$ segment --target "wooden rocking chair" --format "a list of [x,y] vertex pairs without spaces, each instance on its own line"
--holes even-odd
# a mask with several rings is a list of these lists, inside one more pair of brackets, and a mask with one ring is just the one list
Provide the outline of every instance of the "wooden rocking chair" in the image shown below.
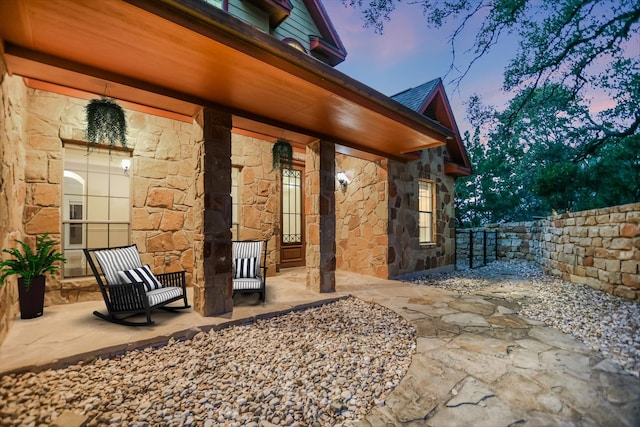
[[[136,244],[129,246],[94,249],[84,249],[84,254],[102,293],[108,313],[104,314],[98,311],[94,311],[94,315],[110,322],[132,326],[142,326],[155,324],[151,318],[151,311],[158,308],[170,311],[191,308],[187,301],[185,271],[173,272],[154,275],[150,270],[149,266],[142,266]],[[146,315],[146,322],[133,322],[124,319],[141,314]],[[184,302],[184,306],[167,306],[172,303],[180,300]]]

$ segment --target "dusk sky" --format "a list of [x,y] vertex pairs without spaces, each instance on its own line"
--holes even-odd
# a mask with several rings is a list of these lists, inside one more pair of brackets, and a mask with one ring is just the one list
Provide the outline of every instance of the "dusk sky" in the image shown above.
[[[487,56],[476,63],[457,89],[450,81],[458,75],[453,73],[445,77],[451,63],[452,57],[448,38],[454,28],[434,30],[427,27],[427,21],[420,6],[401,2],[391,16],[391,21],[386,23],[383,36],[376,34],[372,28],[364,28],[360,10],[344,7],[342,0],[324,0],[324,5],[348,53],[346,60],[335,68],[336,69],[388,96],[418,85],[438,77],[443,78],[447,94],[461,133],[470,128],[465,119],[465,102],[474,93],[480,95],[485,103],[500,107],[504,106],[505,97],[501,91],[503,71],[509,58],[515,53],[516,43],[505,41]],[[468,33],[467,44],[458,46],[458,65],[466,67],[467,63],[463,58],[464,51],[470,47],[474,33]]]

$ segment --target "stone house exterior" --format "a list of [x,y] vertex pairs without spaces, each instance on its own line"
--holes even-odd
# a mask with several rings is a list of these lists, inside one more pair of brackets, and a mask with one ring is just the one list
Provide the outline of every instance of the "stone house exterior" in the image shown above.
[[[455,260],[454,178],[472,173],[441,82],[439,78],[389,98],[333,69],[347,54],[320,0],[104,0],[99,3],[64,0],[8,0],[0,3],[0,233],[3,248],[12,246],[15,238],[31,243],[47,231],[57,240],[69,263],[47,282],[46,305],[102,299],[81,255],[81,248],[137,244],[143,261],[157,273],[184,269],[194,292],[194,307],[203,317],[232,311],[230,252],[232,239],[268,239],[268,264],[270,278],[281,268],[305,266],[308,287],[321,293],[335,290],[335,269],[385,278],[436,268],[452,268]],[[128,127],[127,147],[88,147],[85,135],[85,105],[98,96],[113,97],[125,109]],[[0,341],[17,312],[17,290],[14,282],[0,288]],[[271,148],[278,138],[288,139],[294,148],[295,166],[274,172],[271,162]],[[349,182],[337,180],[336,172],[343,172]]]

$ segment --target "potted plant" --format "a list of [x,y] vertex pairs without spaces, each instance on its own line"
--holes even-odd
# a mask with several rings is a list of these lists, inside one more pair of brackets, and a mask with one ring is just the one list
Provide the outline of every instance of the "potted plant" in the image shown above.
[[9,254],[14,258],[0,261],[0,286],[4,285],[5,277],[12,275],[18,275],[19,303],[22,320],[38,317],[43,315],[45,283],[45,274],[55,272],[59,267],[56,262],[66,263],[66,259],[52,247],[55,242],[48,238],[49,233],[45,233],[38,240],[34,252],[30,246],[19,240],[14,241],[21,246],[22,252],[17,248],[3,249],[2,252]]
[[273,146],[272,149],[272,170],[280,170],[280,168],[285,167],[292,168],[293,160],[293,150],[291,145],[289,141],[283,138],[279,138]]
[[127,147],[126,140],[127,126],[125,114],[123,108],[112,99],[104,97],[91,100],[85,108],[86,112],[87,128],[86,132],[89,145],[97,144],[106,142],[111,146],[115,146],[117,142],[123,147]]

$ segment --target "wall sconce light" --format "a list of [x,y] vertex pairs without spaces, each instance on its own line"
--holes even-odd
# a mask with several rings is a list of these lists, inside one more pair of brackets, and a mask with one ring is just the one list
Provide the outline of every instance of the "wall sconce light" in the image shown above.
[[336,175],[336,177],[339,183],[343,188],[347,186],[351,182],[345,172],[338,172]]
[[127,158],[126,159],[122,159],[121,164],[121,166],[123,170],[125,176],[128,176],[131,164],[131,160]]

